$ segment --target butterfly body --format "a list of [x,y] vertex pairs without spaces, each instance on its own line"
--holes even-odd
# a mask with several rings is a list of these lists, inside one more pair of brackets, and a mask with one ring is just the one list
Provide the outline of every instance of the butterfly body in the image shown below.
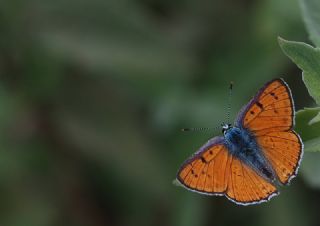
[[239,159],[245,164],[253,168],[259,174],[264,177],[268,180],[273,181],[275,180],[275,176],[271,166],[270,165],[263,154],[260,148],[251,132],[244,128],[235,127],[231,127],[224,132],[225,144],[230,154]]
[[223,136],[215,137],[211,139],[204,145],[193,155],[182,164],[177,174],[177,180],[186,188],[192,191],[208,195],[224,195],[230,200],[241,205],[248,205],[261,203],[266,201],[279,194],[275,182],[278,181],[282,184],[287,185],[297,174],[298,169],[303,153],[303,144],[298,134],[293,130],[294,122],[294,105],[290,90],[287,84],[281,79],[274,79],[263,86],[258,92],[240,112],[233,126],[226,124],[222,125]]

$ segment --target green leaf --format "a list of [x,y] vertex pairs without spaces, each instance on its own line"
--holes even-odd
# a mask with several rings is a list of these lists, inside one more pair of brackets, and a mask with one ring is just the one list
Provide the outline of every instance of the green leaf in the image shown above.
[[306,108],[297,112],[296,117],[296,125],[295,129],[300,135],[304,143],[304,150],[307,152],[320,152],[320,122],[315,122],[311,124],[310,125],[310,121],[311,121],[320,114],[320,107],[316,108]]
[[316,122],[310,125],[309,122],[318,115],[320,111],[320,107],[316,108],[306,108],[302,110],[299,110],[296,114],[296,123],[295,130],[299,133],[301,137],[304,142],[320,137],[320,122]]
[[310,120],[308,124],[311,125],[315,123],[320,122],[320,111],[314,118]]
[[307,152],[320,152],[320,137],[310,140],[308,140],[308,141],[304,143],[304,151]]
[[320,48],[314,48],[307,44],[300,42],[288,41],[278,37],[279,44],[283,51],[299,68],[303,70],[302,77],[303,75],[303,80],[306,86],[311,97],[315,100],[318,105],[320,105],[320,88],[319,90],[320,84]]
[[316,46],[320,47],[320,1],[318,0],[300,0],[300,4],[303,16],[304,21],[306,25],[310,38],[310,39]]

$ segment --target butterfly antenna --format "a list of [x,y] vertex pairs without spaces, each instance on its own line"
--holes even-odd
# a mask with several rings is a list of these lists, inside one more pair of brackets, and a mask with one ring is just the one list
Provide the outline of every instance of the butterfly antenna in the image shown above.
[[202,127],[200,128],[183,128],[180,130],[184,132],[193,131],[205,131],[212,130],[216,130],[221,127],[211,127],[213,128],[206,127]]
[[232,90],[233,88],[233,81],[230,82],[229,91],[228,103],[227,108],[227,120],[226,120],[228,124],[230,123],[230,119],[231,105]]

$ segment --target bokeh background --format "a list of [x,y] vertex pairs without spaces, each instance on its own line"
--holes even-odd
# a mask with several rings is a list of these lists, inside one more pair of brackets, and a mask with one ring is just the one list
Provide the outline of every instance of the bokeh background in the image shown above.
[[298,2],[290,0],[176,0],[72,0],[66,1],[38,0],[18,1],[3,0],[0,6],[0,226],[95,226],[110,225],[114,226],[149,225],[188,226],[239,225],[278,225],[287,226],[320,224],[319,208],[320,192],[305,179],[302,171],[290,186],[281,188],[281,195],[264,204],[256,206],[240,207],[221,197],[209,197],[196,194],[176,186],[172,182],[181,163],[211,137],[219,134],[221,130],[214,132],[184,133],[179,130],[184,127],[213,127],[221,124],[226,115],[229,82],[234,81],[231,116],[235,117],[236,113],[263,84],[272,78],[283,77],[292,89],[297,109],[314,105],[301,80],[301,72],[281,51],[277,41],[277,36],[289,39],[309,42],[304,26]]

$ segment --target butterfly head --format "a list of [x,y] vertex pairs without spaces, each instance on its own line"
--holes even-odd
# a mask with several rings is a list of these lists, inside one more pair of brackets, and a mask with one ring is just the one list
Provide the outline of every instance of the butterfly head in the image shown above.
[[228,130],[232,128],[231,124],[225,123],[223,123],[222,126],[222,133],[225,134]]

